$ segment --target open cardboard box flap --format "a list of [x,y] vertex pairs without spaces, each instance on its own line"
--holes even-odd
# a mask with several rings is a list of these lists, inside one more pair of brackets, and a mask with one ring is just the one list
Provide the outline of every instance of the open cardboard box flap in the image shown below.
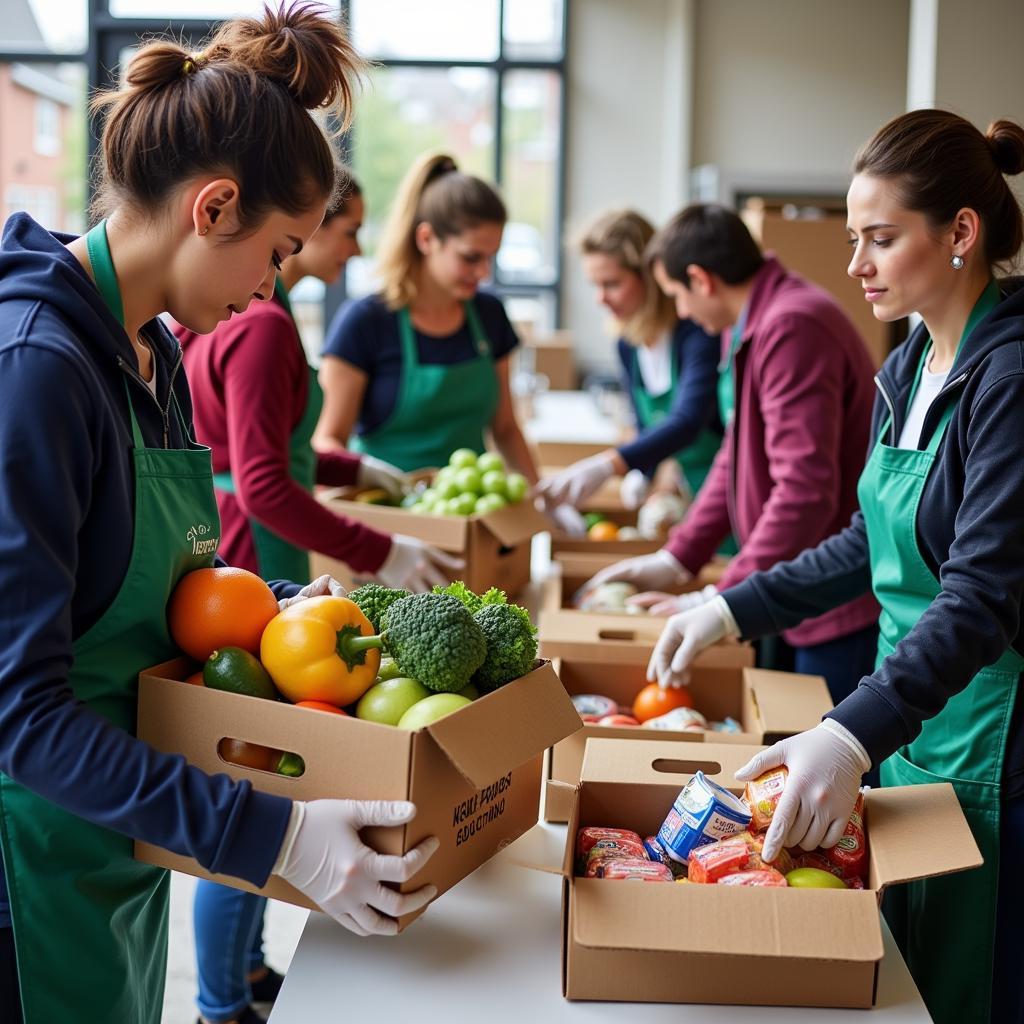
[[[484,788],[513,767],[526,762],[560,740],[582,727],[582,721],[549,663],[541,662],[530,674],[462,708],[458,714],[445,717],[426,727],[427,731],[461,774],[475,787]],[[513,684],[516,688],[514,697],[508,688]],[[524,696],[528,712],[523,712]]]
[[749,691],[757,709],[759,719],[765,723],[772,737],[795,734],[807,728],[809,723],[815,723],[831,710],[833,706],[824,678],[819,677],[751,668],[747,668],[744,673],[749,682]]
[[511,505],[479,517],[481,521],[502,545],[510,547],[523,543],[539,533],[550,531],[551,527],[550,521],[534,507],[529,499],[515,505]]
[[[868,790],[865,801],[865,826],[867,831],[871,887],[879,889],[889,885],[952,873],[982,866],[983,858],[962,812],[955,791],[950,783],[933,784]],[[922,842],[922,837],[933,837],[933,842]]]
[[[779,956],[811,960],[828,960],[836,958],[836,935],[841,936],[843,959],[875,963],[883,956],[877,904],[871,892],[809,890],[787,893],[787,899],[779,899],[775,890],[707,885],[670,886],[653,884],[627,885],[609,883],[599,879],[574,879],[573,936],[578,944],[592,948],[685,952],[739,956]],[[758,921],[756,929],[744,922]]]

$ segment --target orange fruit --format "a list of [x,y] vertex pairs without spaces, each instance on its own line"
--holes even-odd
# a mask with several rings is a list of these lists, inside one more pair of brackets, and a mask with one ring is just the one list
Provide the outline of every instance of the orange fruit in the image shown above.
[[588,531],[587,535],[589,539],[597,541],[605,541],[616,540],[618,533],[618,528],[614,523],[604,520],[593,525]]
[[244,767],[270,772],[274,772],[282,751],[275,750],[261,745],[253,744],[230,738],[223,738],[218,745],[218,754],[226,762]]
[[642,723],[680,707],[693,708],[693,700],[687,688],[671,689],[661,689],[656,682],[646,686],[640,691],[635,699],[632,710],[635,718]]
[[313,709],[340,715],[348,717],[347,713],[340,708],[325,701],[311,700],[304,700],[296,703],[295,706]]
[[225,647],[238,647],[258,656],[263,629],[279,612],[277,601],[268,585],[256,575],[244,569],[229,567],[216,567],[196,570],[183,577],[172,594],[168,606],[168,622],[172,638],[183,651],[197,660],[205,662],[214,650]]
[[189,684],[200,686],[204,686],[205,684],[202,671],[200,670],[187,677],[184,681]]

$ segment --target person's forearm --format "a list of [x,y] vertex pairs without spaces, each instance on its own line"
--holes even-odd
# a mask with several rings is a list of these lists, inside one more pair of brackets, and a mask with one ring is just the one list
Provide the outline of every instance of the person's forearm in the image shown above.
[[499,452],[511,468],[525,476],[531,485],[535,484],[539,479],[530,450],[518,424],[514,423],[501,429],[492,429],[492,439]]

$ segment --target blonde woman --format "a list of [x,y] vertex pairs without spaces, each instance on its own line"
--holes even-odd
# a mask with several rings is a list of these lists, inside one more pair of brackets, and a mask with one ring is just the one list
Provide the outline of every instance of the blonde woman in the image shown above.
[[582,460],[540,483],[539,490],[550,502],[579,505],[613,475],[624,475],[623,500],[631,507],[639,506],[647,494],[649,478],[664,460],[675,459],[690,491],[695,495],[702,485],[723,438],[716,397],[719,342],[690,320],[677,318],[673,300],[663,293],[653,279],[644,254],[655,228],[640,214],[629,209],[605,212],[585,231],[580,243],[584,272],[596,291],[598,301],[612,314],[619,334],[618,354],[639,430],[637,438],[625,445]]
[[486,432],[509,465],[536,483],[536,470],[513,411],[509,382],[509,355],[519,342],[498,297],[479,291],[499,248],[507,215],[503,201],[488,183],[459,171],[453,159],[445,155],[426,155],[413,165],[400,187],[377,253],[381,292],[352,303],[329,330],[319,374],[325,402],[314,442],[322,449],[345,447],[354,431],[350,447],[408,471],[428,466],[443,466],[456,448],[484,451]]

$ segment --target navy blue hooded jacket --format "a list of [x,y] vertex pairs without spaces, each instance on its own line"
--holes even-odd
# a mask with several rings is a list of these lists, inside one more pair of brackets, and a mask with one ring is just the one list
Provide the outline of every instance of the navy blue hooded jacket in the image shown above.
[[[635,439],[619,448],[619,453],[629,467],[653,475],[659,463],[693,444],[704,429],[710,429],[721,435],[722,431],[717,402],[718,365],[720,354],[720,340],[718,336],[709,336],[692,320],[681,320],[676,323],[671,335],[671,355],[677,374],[676,385],[668,414],[658,423],[642,429]],[[618,355],[622,367],[624,385],[639,423],[639,414],[634,395],[634,387],[644,387],[639,371],[635,347],[623,338],[618,343]]]
[[[994,663],[1009,646],[1024,655],[1021,613],[1024,600],[1024,279],[1000,281],[1002,302],[978,324],[958,354],[945,385],[926,413],[920,446],[925,447],[949,401],[958,402],[921,496],[917,519],[918,547],[943,589],[895,651],[873,674],[862,679],[858,689],[829,714],[858,737],[875,765],[917,736],[924,721],[936,715],[981,669]],[[871,586],[868,541],[863,517],[858,511],[846,529],[793,560],[752,576],[723,593],[744,636],[753,637],[780,631],[860,595]],[[876,378],[879,392],[873,411],[872,445],[891,416],[885,442],[895,446],[903,426],[927,333],[923,324],[889,357]],[[1019,684],[1004,766],[1004,796],[1024,794],[1024,687]]]
[[[144,327],[155,357],[157,400],[138,373],[136,357],[125,332],[106,307],[90,278],[64,245],[71,236],[55,236],[21,213],[7,220],[0,245],[0,771],[71,813],[106,827],[192,857],[209,870],[263,884],[274,864],[290,813],[291,801],[259,793],[222,775],[208,776],[176,756],[161,754],[77,702],[68,684],[73,642],[103,615],[118,591],[130,560],[134,527],[132,440],[125,381],[147,446],[179,448],[186,444],[171,402],[172,390],[189,425],[192,407],[178,343],[157,319]],[[0,890],[0,926],[9,925],[5,891]],[[277,586],[279,597],[296,588]]]

